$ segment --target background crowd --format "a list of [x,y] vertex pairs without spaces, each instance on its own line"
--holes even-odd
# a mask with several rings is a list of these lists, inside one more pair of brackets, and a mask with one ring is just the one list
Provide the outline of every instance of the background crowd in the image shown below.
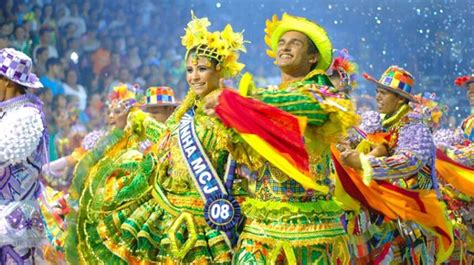
[[[336,48],[348,48],[363,72],[379,75],[387,65],[396,64],[405,67],[419,79],[419,87],[414,90],[435,92],[449,108],[446,126],[456,126],[469,111],[464,92],[453,86],[453,79],[460,74],[469,74],[473,67],[473,27],[472,6],[466,1],[418,1],[410,0],[405,3],[390,3],[382,7],[370,0],[333,4],[329,1],[318,2],[319,9],[309,8],[315,4],[297,0],[291,5],[284,1],[204,1],[142,0],[138,1],[122,0],[3,0],[0,4],[0,48],[13,47],[33,57],[35,67],[34,72],[38,74],[45,88],[36,92],[44,102],[52,141],[51,161],[66,152],[60,139],[75,139],[68,136],[77,132],[86,132],[103,126],[106,115],[106,100],[111,88],[120,83],[138,84],[145,89],[151,86],[166,85],[174,88],[177,99],[182,99],[188,90],[184,76],[183,56],[185,52],[179,43],[192,8],[198,16],[209,16],[210,20],[220,24],[231,23],[237,31],[245,30],[245,37],[252,41],[241,61],[247,65],[245,70],[253,73],[259,86],[279,83],[278,71],[271,60],[265,55],[263,37],[264,20],[276,13],[288,12],[313,19],[327,28]],[[359,78],[359,86],[355,92],[355,98],[363,98],[359,107],[375,108],[372,88]]]

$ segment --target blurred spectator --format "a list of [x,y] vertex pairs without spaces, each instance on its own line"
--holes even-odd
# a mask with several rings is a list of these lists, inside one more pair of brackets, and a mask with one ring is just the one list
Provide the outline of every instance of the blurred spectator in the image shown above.
[[102,73],[103,69],[111,63],[111,39],[107,37],[104,37],[102,41],[102,47],[100,47],[97,51],[93,53],[91,57],[93,72],[96,76],[98,76]]
[[41,22],[41,27],[50,29],[54,31],[57,29],[57,24],[54,16],[54,10],[52,4],[46,4],[43,6]]
[[14,11],[13,9],[14,5],[14,1],[12,0],[5,0],[0,2],[1,9],[0,9],[2,13],[2,17],[1,15],[0,17],[4,19],[5,20],[0,22],[4,23],[6,21],[14,21],[16,16]]
[[42,9],[39,5],[35,5],[32,9],[33,15],[32,22],[31,20],[32,26],[32,31],[35,32],[39,31],[40,25],[41,25]]
[[42,47],[46,47],[48,50],[48,57],[51,58],[57,58],[59,57],[57,48],[56,47],[53,43],[53,30],[49,28],[42,28],[39,33],[40,39],[39,38],[40,42],[39,45],[34,48],[33,53],[33,59],[37,61],[37,50]]
[[28,11],[28,7],[26,3],[22,1],[18,1],[16,4],[15,14],[16,18],[16,25],[20,25],[20,27],[23,23],[26,15],[27,15]]
[[66,82],[63,84],[64,88],[64,94],[67,95],[71,95],[77,97],[79,110],[83,111],[86,109],[87,103],[87,92],[85,88],[81,85],[77,83],[78,79],[78,72],[74,69],[70,68],[72,69],[67,70],[66,73]]
[[124,26],[127,21],[127,18],[124,10],[122,9],[118,9],[114,18],[110,23],[108,27],[109,30],[117,27],[121,27]]
[[0,49],[8,47],[10,47],[10,43],[7,37],[0,36]]
[[158,48],[156,45],[152,45],[148,47],[148,48],[145,60],[144,59],[145,64],[150,64],[148,65],[154,64],[159,65],[160,63],[158,55]]
[[10,44],[13,48],[17,49],[30,56],[31,56],[32,50],[32,41],[29,37],[28,34],[22,26],[17,26],[14,31],[14,35]]
[[128,61],[130,68],[130,70],[135,71],[141,66],[142,62],[142,61],[139,54],[139,48],[138,46],[134,46],[129,48]]
[[118,76],[121,65],[121,58],[120,54],[114,52],[114,53],[111,54],[111,58],[110,62],[107,66],[102,69],[101,74],[104,76],[110,76],[113,78],[119,77]]
[[86,33],[81,40],[81,46],[83,51],[86,52],[91,52],[95,51],[100,48],[101,43],[100,42],[97,38],[97,34],[96,29],[90,29],[90,30],[86,32]]
[[105,109],[105,105],[100,94],[92,94],[88,105],[86,111],[88,121],[87,124],[90,130],[99,129],[103,128],[104,122],[104,117],[106,117]]
[[48,48],[44,47],[41,47],[37,49],[37,56],[34,67],[35,67],[35,73],[37,73],[37,75],[41,77],[41,76],[46,75],[47,71],[46,70],[46,62],[49,58],[49,55]]
[[43,85],[51,90],[53,96],[55,96],[59,94],[64,94],[64,88],[62,82],[58,79],[64,74],[60,72],[64,70],[63,69],[60,60],[56,58],[49,58],[46,62],[46,69],[47,71],[46,75],[40,77],[40,80]]
[[14,31],[15,26],[14,22],[10,21],[1,25],[0,30],[0,36],[9,38],[13,33]]
[[64,27],[66,27],[71,24],[74,25],[74,28],[71,27],[69,30],[71,31],[72,36],[68,36],[78,38],[82,36],[86,31],[87,30],[85,20],[79,14],[78,4],[73,2],[73,3],[69,5],[70,9],[70,14],[67,14],[66,8],[64,8],[65,16],[64,16],[58,21],[58,25],[60,29]]

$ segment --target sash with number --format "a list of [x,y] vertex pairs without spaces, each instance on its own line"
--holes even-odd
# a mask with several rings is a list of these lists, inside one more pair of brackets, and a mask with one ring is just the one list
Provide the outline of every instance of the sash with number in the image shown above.
[[237,242],[238,237],[236,231],[236,226],[239,222],[240,218],[240,207],[238,203],[231,194],[233,180],[235,169],[235,162],[229,157],[225,174],[225,186],[221,181],[200,142],[194,126],[194,112],[190,108],[179,122],[178,131],[178,136],[181,153],[195,185],[205,203],[204,212],[204,216],[208,225],[217,230],[223,232],[227,242],[232,248]]

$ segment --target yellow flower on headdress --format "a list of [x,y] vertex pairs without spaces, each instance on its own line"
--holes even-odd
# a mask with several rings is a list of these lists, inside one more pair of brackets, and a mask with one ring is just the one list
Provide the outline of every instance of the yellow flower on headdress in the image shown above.
[[185,30],[185,34],[182,38],[182,45],[189,49],[205,41],[207,41],[208,33],[207,29],[211,24],[207,18],[200,18],[200,19],[195,16],[193,11],[191,11],[192,20],[187,24],[187,28]]
[[227,78],[232,77],[239,73],[244,66],[243,64],[237,62],[239,51],[246,52],[244,44],[246,43],[241,32],[234,32],[231,26],[228,23],[222,32],[217,31],[209,33],[208,28],[211,24],[207,18],[197,18],[192,11],[191,13],[192,19],[187,25],[185,30],[185,34],[182,38],[182,45],[186,48],[188,53],[191,49],[196,48],[197,55],[204,56],[217,61],[222,71],[223,77]]
[[237,33],[233,31],[232,26],[228,23],[222,32],[222,39],[226,41],[233,49],[239,50],[243,52],[247,52],[246,51],[244,44],[243,34],[238,32]]
[[220,37],[220,33],[217,31],[207,34],[207,38],[208,46],[211,47],[217,47],[217,43],[219,42]]
[[202,18],[198,18],[195,16],[193,11],[191,11],[192,20],[187,24],[187,29],[188,29],[192,32],[200,32],[207,31],[207,29],[211,24],[207,17]]

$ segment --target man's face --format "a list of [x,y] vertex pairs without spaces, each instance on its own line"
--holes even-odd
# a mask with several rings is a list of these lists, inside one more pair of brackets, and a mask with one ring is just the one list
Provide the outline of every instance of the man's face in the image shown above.
[[18,27],[15,32],[15,34],[16,40],[21,41],[23,41],[25,38],[25,31],[23,27]]
[[474,107],[474,82],[472,82],[468,84],[467,89],[468,89],[467,94],[469,102],[472,107]]
[[56,78],[59,78],[64,75],[61,64],[56,64],[54,65],[53,66],[53,71]]
[[38,59],[44,62],[49,58],[49,53],[48,49],[45,49],[40,55],[39,53]]
[[385,114],[391,114],[395,113],[403,102],[405,100],[399,96],[398,95],[387,90],[382,88],[377,88],[376,96],[377,106],[379,110],[380,113]]
[[14,97],[20,95],[20,92],[17,85],[3,76],[0,76],[0,102],[2,102],[9,99]]
[[288,31],[282,35],[278,43],[277,54],[276,59],[276,63],[280,69],[285,72],[291,72],[305,70],[309,72],[311,68],[311,65],[317,62],[317,54],[308,54],[309,41],[308,37],[304,34],[300,32],[296,31]]
[[168,118],[173,112],[175,108],[174,106],[160,106],[154,105],[156,106],[147,106],[146,108],[146,112],[148,112],[156,121],[161,122],[165,122]]

